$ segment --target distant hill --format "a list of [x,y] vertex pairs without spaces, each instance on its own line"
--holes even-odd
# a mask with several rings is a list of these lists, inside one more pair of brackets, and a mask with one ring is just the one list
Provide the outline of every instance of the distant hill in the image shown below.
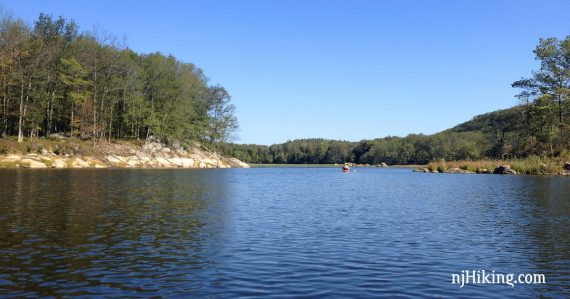
[[534,111],[529,114],[535,119],[534,124],[527,114],[532,107],[520,106],[499,110],[475,116],[470,120],[443,131],[431,135],[413,134],[403,137],[394,136],[354,142],[316,138],[295,140],[269,146],[253,145],[215,144],[214,148],[225,155],[234,157],[249,163],[264,163],[315,164],[352,162],[364,164],[422,164],[443,159],[447,161],[464,160],[521,158],[532,156],[542,156],[552,152],[557,138],[566,132],[550,131],[549,135],[542,135],[536,132],[549,132],[546,127],[537,126],[536,117],[545,117]]
[[470,120],[443,131],[444,132],[472,132],[477,131],[482,132],[486,131],[490,128],[502,128],[508,131],[515,130],[521,126],[521,120],[523,119],[524,111],[524,106],[515,106],[511,108],[499,110],[475,116]]

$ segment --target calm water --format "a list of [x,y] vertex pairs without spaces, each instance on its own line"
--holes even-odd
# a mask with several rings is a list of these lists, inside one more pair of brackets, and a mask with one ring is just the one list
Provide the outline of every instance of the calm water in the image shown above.
[[[413,173],[404,169],[363,169],[347,174],[335,168],[268,168],[264,169],[197,170],[66,170],[60,171],[0,170],[0,297],[73,296],[137,297],[142,296],[231,298],[240,297],[447,297],[570,297],[570,177],[546,177],[436,174]],[[468,285],[462,288],[451,283],[451,273],[479,269],[500,273],[545,273],[547,283],[538,285]]]

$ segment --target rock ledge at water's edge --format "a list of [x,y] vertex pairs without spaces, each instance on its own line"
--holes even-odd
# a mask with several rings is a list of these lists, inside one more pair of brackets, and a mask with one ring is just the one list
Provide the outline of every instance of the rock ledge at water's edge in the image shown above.
[[183,148],[177,143],[167,146],[156,139],[150,138],[143,146],[126,143],[95,143],[89,154],[76,153],[56,154],[57,149],[51,148],[44,148],[35,153],[23,153],[17,152],[0,156],[0,168],[6,168],[249,168],[249,165],[235,158],[224,157],[217,153],[209,150],[196,142],[187,148]]

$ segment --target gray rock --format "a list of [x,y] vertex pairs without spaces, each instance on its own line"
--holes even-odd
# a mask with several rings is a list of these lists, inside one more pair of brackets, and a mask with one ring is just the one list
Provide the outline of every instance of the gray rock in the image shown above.
[[249,168],[251,167],[247,164],[235,158],[231,158],[227,159],[227,166],[234,168]]
[[180,143],[176,141],[177,142],[173,142],[170,147],[174,150],[176,151],[181,150],[183,150],[183,148],[180,144]]
[[471,171],[465,170],[458,168],[452,168],[448,170],[447,169],[446,173],[452,173],[467,174],[471,174],[475,173]]
[[149,136],[146,140],[146,143],[161,143],[161,140],[157,137],[153,136]]
[[416,168],[418,169],[414,169],[413,172],[419,172],[428,173],[431,171],[427,168]]
[[509,165],[499,165],[501,166],[497,167],[493,173],[496,174],[517,174],[517,172],[515,170],[511,169]]
[[66,136],[62,133],[54,133],[49,135],[49,138],[54,139],[64,139]]
[[382,162],[381,164],[380,162],[380,167],[388,167],[388,165],[386,163]]

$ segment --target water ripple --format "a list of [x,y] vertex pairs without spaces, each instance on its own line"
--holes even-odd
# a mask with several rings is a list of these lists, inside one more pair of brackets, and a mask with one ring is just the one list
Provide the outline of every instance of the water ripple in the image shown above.
[[[214,170],[72,170],[47,172],[0,170],[0,182],[3,187],[0,203],[0,295],[8,298],[31,297],[158,297],[253,298],[392,297],[405,298],[428,297],[569,297],[570,290],[570,180],[563,178],[415,174],[407,170],[389,169],[362,169],[355,173],[343,174],[331,168],[286,168],[282,169]],[[495,270],[501,273],[541,273],[546,275],[548,284],[516,286],[485,285],[460,287],[451,283],[451,273],[475,269]]]

